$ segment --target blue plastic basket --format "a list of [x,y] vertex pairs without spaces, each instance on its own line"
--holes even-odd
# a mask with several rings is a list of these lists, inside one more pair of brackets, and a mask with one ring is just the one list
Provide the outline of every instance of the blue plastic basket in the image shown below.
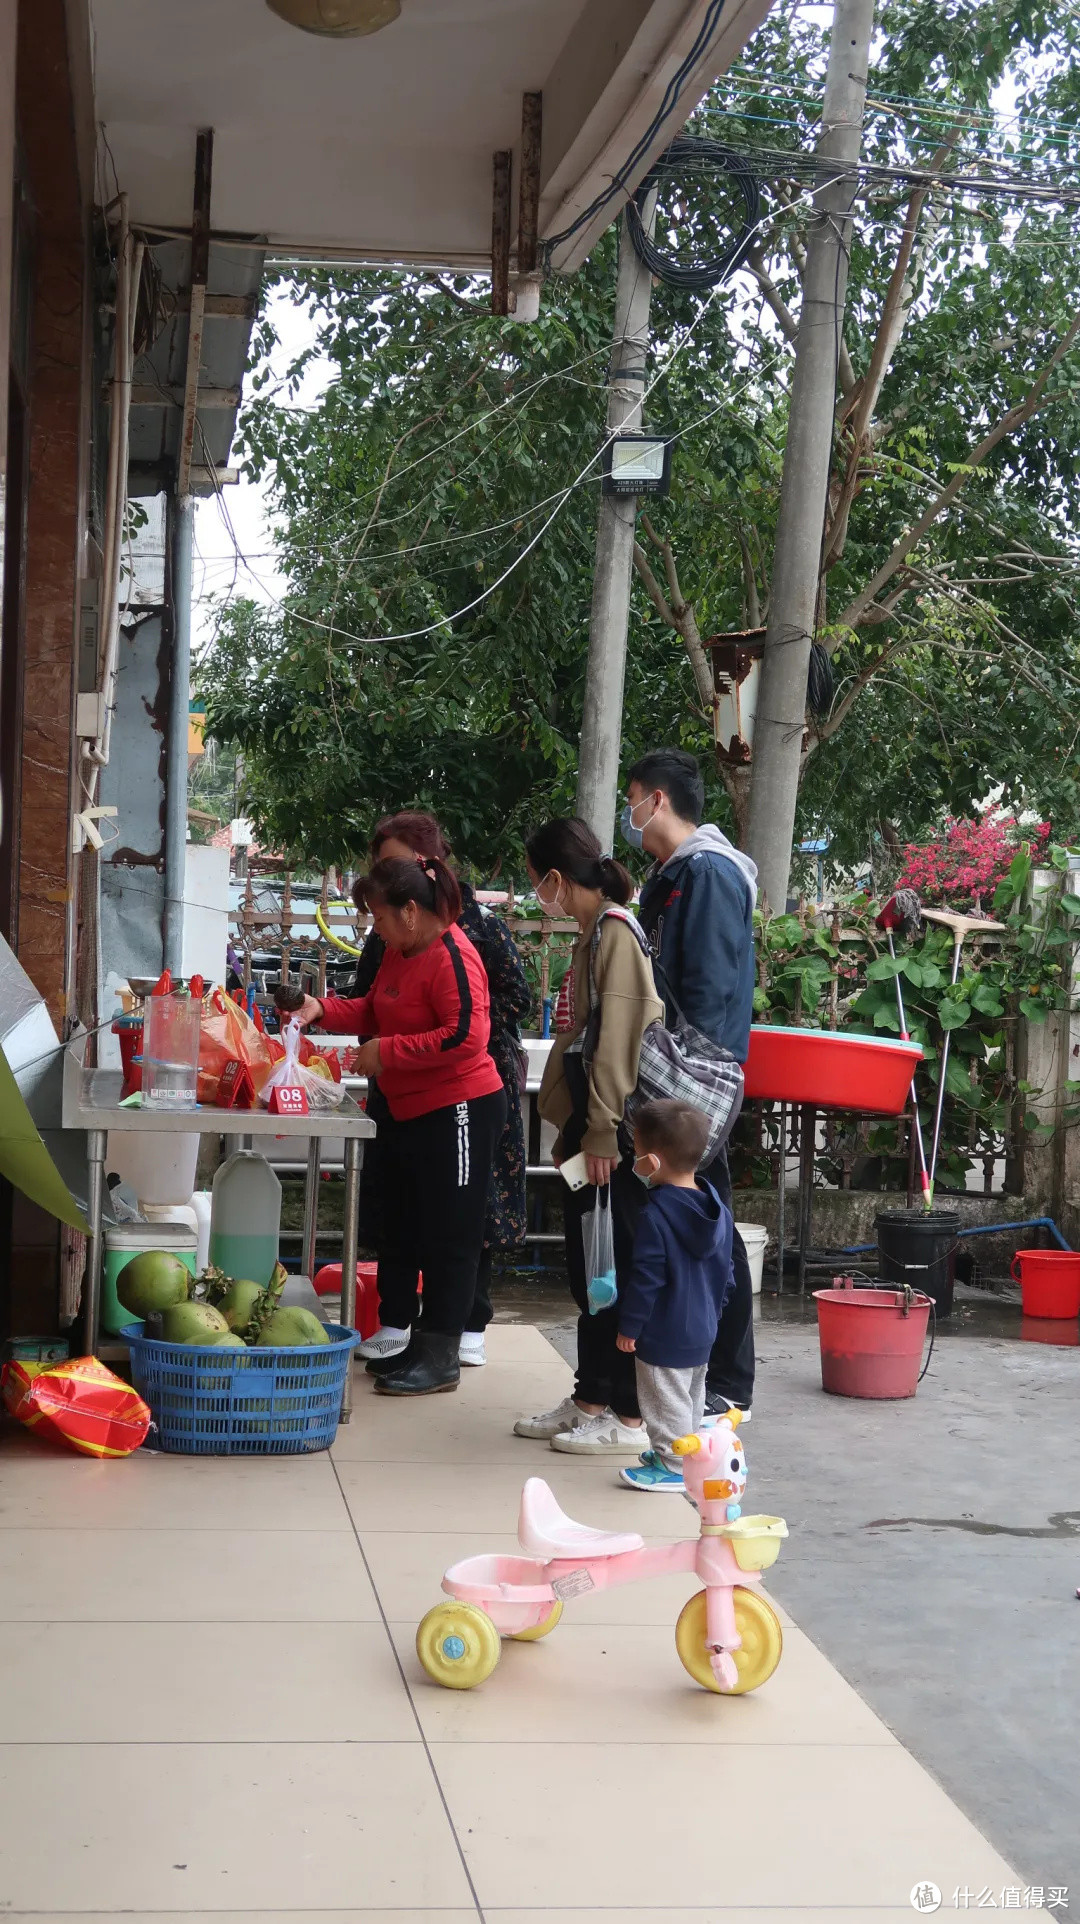
[[151,1409],[158,1447],[167,1452],[228,1455],[306,1453],[329,1448],[336,1434],[352,1350],[361,1339],[357,1331],[338,1325],[327,1325],[331,1344],[275,1349],[237,1349],[172,1343],[144,1338],[139,1324],[129,1326],[122,1332],[129,1345],[134,1386]]

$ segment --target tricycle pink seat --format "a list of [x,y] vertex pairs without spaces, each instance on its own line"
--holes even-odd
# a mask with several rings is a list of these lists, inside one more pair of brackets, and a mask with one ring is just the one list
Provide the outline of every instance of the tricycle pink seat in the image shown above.
[[523,1488],[518,1523],[518,1539],[522,1549],[534,1556],[557,1558],[584,1556],[610,1557],[645,1548],[641,1534],[633,1532],[606,1532],[575,1521],[563,1512],[548,1484],[542,1479],[534,1477],[527,1480]]
[[468,1557],[446,1570],[441,1584],[449,1599],[428,1612],[417,1630],[416,1647],[423,1668],[436,1684],[466,1690],[487,1679],[500,1659],[502,1638],[532,1642],[546,1636],[558,1624],[566,1599],[654,1575],[695,1572],[705,1585],[683,1608],[676,1626],[676,1649],[685,1668],[698,1684],[718,1694],[740,1695],[763,1684],[777,1667],[783,1636],[774,1610],[760,1593],[761,1571],[774,1563],[787,1530],[781,1517],[742,1517],[740,1503],[746,1481],[745,1455],[736,1431],[741,1414],[731,1411],[696,1434],[677,1439],[672,1448],[683,1459],[685,1491],[701,1518],[700,1537],[648,1548],[639,1533],[596,1530],[565,1515],[545,1480],[530,1477],[523,1488],[518,1531],[522,1555],[491,1554]]

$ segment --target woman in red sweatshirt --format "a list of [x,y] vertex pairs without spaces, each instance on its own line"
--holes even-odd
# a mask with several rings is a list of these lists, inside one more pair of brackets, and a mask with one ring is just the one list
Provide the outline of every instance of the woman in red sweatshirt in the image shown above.
[[306,998],[300,1020],[365,1038],[356,1063],[361,1074],[377,1079],[391,1115],[383,1125],[385,1235],[380,1254],[380,1300],[390,1306],[397,1273],[414,1285],[417,1267],[424,1277],[423,1315],[405,1350],[377,1372],[376,1388],[388,1394],[411,1395],[456,1388],[459,1378],[458,1344],[474,1298],[494,1151],[505,1121],[506,1093],[489,1051],[489,995],[486,971],[476,950],[456,922],[462,907],[457,879],[445,863],[381,860],[355,888],[355,900],[372,911],[374,927],[386,946],[372,989],[362,999]]

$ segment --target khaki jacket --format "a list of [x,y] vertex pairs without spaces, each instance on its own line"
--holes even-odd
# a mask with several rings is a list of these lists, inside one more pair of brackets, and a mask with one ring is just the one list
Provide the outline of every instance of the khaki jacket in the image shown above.
[[[663,1018],[663,1005],[656,992],[650,963],[631,930],[615,915],[604,919],[594,965],[594,979],[599,1002],[599,1031],[588,1073],[588,1123],[581,1146],[584,1152],[600,1157],[618,1156],[617,1132],[627,1099],[636,1085],[641,1042],[648,1025]],[[583,1033],[590,1015],[589,958],[595,920],[580,932],[573,950],[575,1024],[573,1030],[556,1037],[546,1065],[538,1098],[539,1114],[561,1132],[554,1153],[560,1154],[562,1133],[574,1111],[563,1060],[570,1045]]]

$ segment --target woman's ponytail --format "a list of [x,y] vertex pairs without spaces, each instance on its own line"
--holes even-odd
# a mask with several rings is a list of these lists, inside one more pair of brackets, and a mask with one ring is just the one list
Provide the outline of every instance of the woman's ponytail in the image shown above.
[[436,857],[422,863],[422,871],[432,884],[434,898],[432,906],[434,912],[446,928],[457,921],[462,911],[462,896],[457,876],[443,859]]
[[631,900],[634,887],[631,877],[621,863],[602,853],[599,841],[585,822],[577,817],[552,819],[530,837],[526,845],[527,858],[534,873],[541,878],[553,871],[558,871],[568,882],[583,888],[598,890],[605,897],[622,906]]
[[456,922],[462,911],[462,898],[457,876],[444,860],[436,857],[423,862],[388,859],[376,860],[369,874],[358,878],[353,889],[353,898],[358,908],[368,910],[378,902],[400,909],[412,902],[436,916],[445,928]]
[[619,905],[625,905],[630,902],[634,891],[632,879],[626,868],[611,856],[601,856],[599,863],[602,880],[600,885],[605,897]]

